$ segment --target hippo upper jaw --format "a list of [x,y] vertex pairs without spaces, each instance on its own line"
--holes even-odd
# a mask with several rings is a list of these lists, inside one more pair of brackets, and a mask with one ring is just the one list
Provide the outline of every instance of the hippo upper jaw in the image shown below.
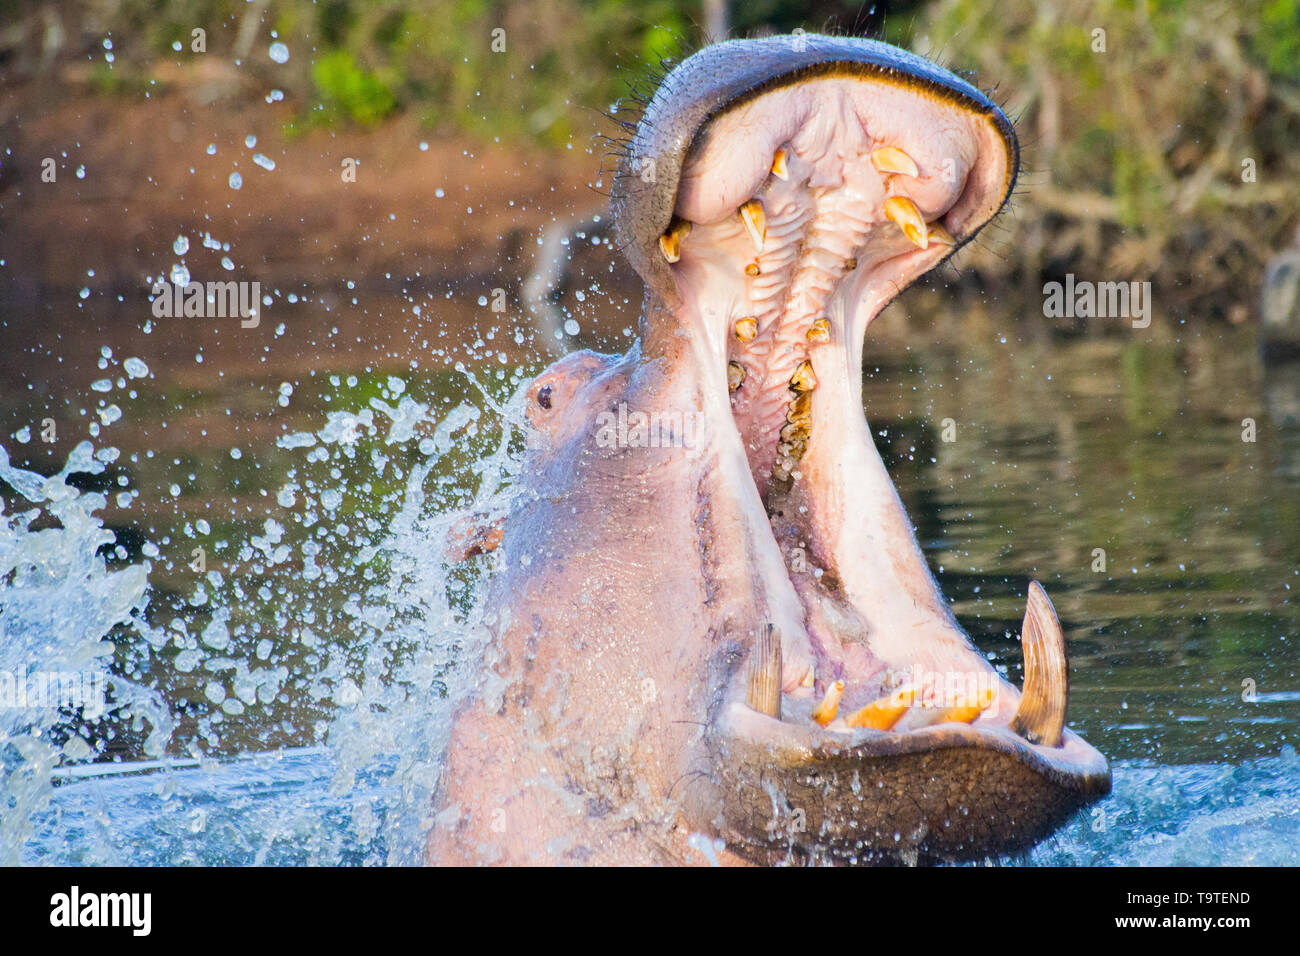
[[702,821],[758,855],[798,851],[842,859],[972,857],[1028,846],[1110,786],[1103,756],[1063,727],[1067,692],[1063,634],[1045,593],[1034,584],[1026,617],[1026,686],[1023,694],[998,676],[961,631],[933,580],[861,413],[862,345],[868,324],[895,295],[966,242],[1003,206],[1014,184],[1019,152],[1011,125],[994,103],[953,75],[891,47],[859,40],[804,36],[722,44],[702,51],[671,73],[647,109],[615,184],[615,223],[628,256],[648,285],[641,337],[646,359],[690,363],[700,386],[719,469],[750,527],[764,526],[749,548],[766,604],[750,609],[739,639],[719,651],[725,662],[708,721],[708,744],[722,802]]

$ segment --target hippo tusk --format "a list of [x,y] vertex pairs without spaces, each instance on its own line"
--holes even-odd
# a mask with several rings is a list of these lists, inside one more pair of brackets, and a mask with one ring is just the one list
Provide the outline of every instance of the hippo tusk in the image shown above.
[[1035,581],[1030,583],[1026,613],[1021,634],[1024,657],[1024,684],[1020,703],[1010,725],[1011,729],[1032,743],[1055,748],[1060,745],[1068,701],[1068,667],[1063,633],[1053,605],[1041,585]]
[[868,704],[846,717],[846,724],[852,728],[867,728],[879,730],[890,730],[916,701],[916,689],[911,685],[905,685],[892,693]]
[[787,148],[781,147],[775,151],[773,160],[770,170],[772,174],[782,181],[788,180],[789,176],[789,170],[788,166],[789,152]]
[[928,248],[929,241],[927,224],[914,202],[906,196],[897,195],[889,197],[885,202],[884,209],[885,217],[899,227],[911,242],[923,250]]
[[668,263],[675,263],[679,261],[681,252],[681,244],[690,233],[693,225],[687,220],[674,219],[668,231],[659,238],[659,246],[661,254]]
[[880,172],[906,175],[914,178],[919,176],[919,170],[914,160],[902,150],[895,147],[882,147],[873,151],[871,155],[872,163]]
[[836,718],[839,705],[845,689],[845,681],[838,680],[829,685],[822,702],[814,708],[811,714],[813,720],[823,727],[827,726]]
[[780,636],[774,624],[768,623],[763,626],[755,640],[749,660],[747,701],[750,707],[756,711],[780,720],[782,665]]
[[754,246],[755,251],[759,253],[763,251],[767,233],[765,212],[762,203],[756,199],[751,199],[742,205],[738,211],[745,228],[749,235]]

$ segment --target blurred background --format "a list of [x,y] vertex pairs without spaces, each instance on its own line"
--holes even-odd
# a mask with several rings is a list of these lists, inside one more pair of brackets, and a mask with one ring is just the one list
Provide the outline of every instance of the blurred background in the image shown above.
[[[576,347],[623,351],[635,335],[640,285],[608,241],[609,142],[670,65],[714,37],[826,31],[878,37],[928,56],[994,93],[1020,131],[1024,168],[1011,207],[953,261],[893,303],[870,329],[864,371],[865,413],[942,587],[972,638],[1012,680],[1020,680],[1019,623],[1030,578],[1046,583],[1071,641],[1071,724],[1117,763],[1116,798],[1039,858],[1048,862],[1209,862],[1226,847],[1243,858],[1295,863],[1300,697],[1300,236],[1300,0],[940,0],[872,3],[697,0],[430,0],[0,0],[0,444],[14,465],[75,488],[95,534],[78,537],[54,498],[30,513],[14,473],[0,479],[8,531],[0,554],[0,653],[17,645],[19,606],[46,647],[50,621],[91,620],[112,591],[122,612],[66,639],[109,652],[113,673],[145,696],[97,721],[66,709],[39,723],[58,766],[172,754],[200,760],[327,745],[350,773],[417,750],[456,661],[479,563],[433,574],[449,515],[482,503],[509,474],[508,397],[557,355]],[[0,712],[0,799],[32,812],[0,820],[0,857],[140,861],[74,838],[39,812],[46,789],[15,797],[14,733]],[[156,862],[298,860],[319,815],[233,820],[240,841],[190,837],[190,803]],[[348,818],[313,861],[404,859],[372,817],[412,815],[416,797],[394,802],[313,766],[305,776],[332,780],[322,805]],[[258,281],[262,322],[154,316],[148,290],[158,279]],[[1044,285],[1065,279],[1151,283],[1152,323],[1048,316]],[[23,590],[20,553],[64,582],[59,591]],[[1260,796],[1244,820],[1234,802],[1244,788]],[[88,440],[97,458],[69,459]],[[148,584],[118,576],[145,567]]]
[[[593,137],[614,131],[606,117],[635,89],[650,89],[662,63],[697,48],[709,36],[824,30],[876,36],[937,59],[995,93],[1017,119],[1026,155],[1011,241],[974,263],[983,276],[1035,290],[1042,277],[1083,270],[1116,279],[1151,279],[1163,305],[1234,324],[1258,321],[1257,304],[1239,293],[1261,287],[1270,261],[1294,245],[1300,207],[1300,0],[1061,0],[842,2],[651,0],[633,5],[609,0],[390,2],[383,0],[94,0],[4,0],[0,17],[5,248],[11,281],[38,282],[68,277],[83,247],[56,239],[53,227],[108,202],[116,215],[90,226],[113,261],[101,261],[103,282],[143,264],[132,240],[164,214],[161,203],[226,199],[226,176],[208,176],[212,163],[180,163],[199,127],[220,143],[255,131],[264,143],[327,143],[375,164],[358,184],[429,205],[424,188],[474,153],[477,187],[552,206],[594,179]],[[286,262],[293,254],[354,244],[313,201],[335,176],[328,163],[287,168],[273,187],[277,204],[298,203],[298,235],[285,215],[265,249],[277,269],[301,272],[316,261]],[[364,250],[362,260],[375,267],[418,254],[428,269],[465,245],[509,238],[482,220],[456,216],[402,238],[402,249]],[[33,174],[15,158],[47,155],[93,171],[75,192],[33,208],[14,199]],[[417,172],[410,160],[383,162],[416,137],[429,139],[432,155]],[[283,63],[268,55],[273,38],[284,45]],[[527,231],[530,217],[516,213],[511,225]]]

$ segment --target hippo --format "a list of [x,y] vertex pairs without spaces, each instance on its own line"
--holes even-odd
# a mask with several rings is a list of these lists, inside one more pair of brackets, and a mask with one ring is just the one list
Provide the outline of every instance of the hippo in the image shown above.
[[978,89],[925,59],[877,41],[805,34],[723,42],[696,51],[665,76],[624,143],[610,196],[617,244],[646,286],[636,340],[623,356],[581,351],[563,357],[525,387],[528,446],[502,528],[479,537],[472,553],[492,551],[483,612],[489,636],[476,685],[455,713],[436,797],[427,859],[434,864],[916,864],[979,859],[1029,848],[1111,787],[1107,759],[1065,726],[1069,676],[1062,628],[1042,586],[1030,584],[1022,632],[1024,688],[1005,681],[959,627],[930,571],[869,431],[860,395],[864,338],[871,320],[904,288],[966,244],[1007,202],[1020,166],[1017,138],[1005,113]]

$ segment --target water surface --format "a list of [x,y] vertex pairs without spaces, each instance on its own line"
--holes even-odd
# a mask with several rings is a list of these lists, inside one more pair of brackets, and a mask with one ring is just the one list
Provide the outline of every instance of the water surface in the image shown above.
[[[6,571],[0,604],[9,667],[34,669],[74,659],[118,677],[106,716],[63,710],[0,712],[2,853],[31,862],[176,863],[368,863],[417,861],[447,706],[477,642],[471,599],[484,563],[445,570],[439,552],[457,509],[498,501],[518,447],[508,401],[547,359],[523,318],[486,309],[476,287],[418,288],[360,295],[342,283],[277,293],[261,329],[241,330],[236,320],[152,319],[144,302],[67,291],[0,306],[7,347],[0,359],[0,440],[15,467],[55,475],[84,440],[99,464],[67,475],[76,492],[37,511],[5,485]],[[1263,368],[1248,334],[1174,317],[1160,329],[1067,339],[1049,337],[1021,306],[978,300],[925,315],[916,298],[878,319],[866,351],[863,406],[944,592],[973,639],[1014,682],[1021,679],[1018,633],[1028,581],[1043,581],[1065,626],[1072,664],[1070,723],[1114,762],[1116,793],[1018,863],[1297,863],[1300,844],[1300,675],[1297,671],[1300,559],[1300,367]],[[593,284],[577,316],[583,342],[625,348],[637,294]],[[48,627],[60,609],[103,606],[106,594],[130,607],[99,634]],[[109,533],[72,535],[79,514],[101,520]],[[56,421],[56,441],[40,440],[45,419]],[[42,574],[15,574],[16,554]]]

